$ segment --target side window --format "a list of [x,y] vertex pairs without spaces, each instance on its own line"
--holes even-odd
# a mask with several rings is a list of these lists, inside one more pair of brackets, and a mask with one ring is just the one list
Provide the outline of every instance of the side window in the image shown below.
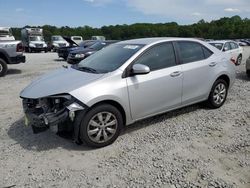
[[209,58],[212,54],[213,56],[213,52],[208,49],[204,47],[202,47],[204,53],[205,59]]
[[231,49],[236,49],[237,48],[235,44],[236,43],[230,42],[230,45]]
[[223,51],[227,51],[231,50],[231,47],[229,42],[228,42],[226,43],[225,43]]
[[192,62],[199,61],[205,59],[202,45],[198,44],[200,43],[192,42],[178,42],[178,46],[179,46],[181,60],[183,64],[184,64]]
[[161,69],[169,67],[174,66],[176,65],[176,61],[174,49],[172,43],[166,43],[162,44],[155,46],[147,51],[140,57],[136,60],[134,64],[140,64],[147,65],[150,69],[152,71]]

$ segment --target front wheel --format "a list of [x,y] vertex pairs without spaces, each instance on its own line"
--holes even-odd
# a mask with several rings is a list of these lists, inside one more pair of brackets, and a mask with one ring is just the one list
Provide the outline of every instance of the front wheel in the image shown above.
[[250,70],[247,70],[246,73],[248,78],[250,78]]
[[214,84],[211,90],[209,97],[207,101],[207,103],[209,107],[214,109],[219,108],[225,103],[227,97],[228,91],[228,85],[225,80],[222,79],[218,79]]
[[4,60],[0,58],[0,77],[5,76],[7,72],[8,69],[7,64]]
[[83,118],[80,129],[80,136],[81,140],[85,142],[88,146],[95,147],[97,148],[106,146],[111,144],[116,140],[120,133],[121,129],[123,125],[123,119],[121,114],[119,110],[115,107],[111,105],[107,104],[102,104],[91,109]]

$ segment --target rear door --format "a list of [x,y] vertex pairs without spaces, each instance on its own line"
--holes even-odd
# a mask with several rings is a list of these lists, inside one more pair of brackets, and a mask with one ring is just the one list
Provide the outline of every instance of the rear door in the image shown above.
[[126,78],[127,81],[130,103],[132,118],[136,120],[140,119],[157,114],[176,107],[181,105],[182,83],[183,76],[181,71],[181,65],[176,64],[176,57],[173,45],[170,41],[169,43],[164,43],[158,44],[154,46],[145,52],[136,60],[135,60],[134,64],[141,64],[146,65],[150,68],[151,72],[145,75],[138,75]]
[[211,84],[214,78],[215,71],[217,64],[216,60],[212,58],[213,52],[201,44],[197,42],[187,41],[180,41],[176,43],[178,49],[179,55],[180,60],[182,65],[183,79],[183,84],[182,105],[190,104],[206,99],[207,95],[211,88]]

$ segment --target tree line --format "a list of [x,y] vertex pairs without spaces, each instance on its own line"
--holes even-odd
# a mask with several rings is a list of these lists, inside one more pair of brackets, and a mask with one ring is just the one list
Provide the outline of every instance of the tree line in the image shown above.
[[[61,27],[52,26],[48,25],[40,26],[40,28],[43,28],[45,40],[49,42],[52,35],[73,36],[81,36],[85,39],[90,39],[91,36],[102,35],[108,39],[117,40],[123,40],[136,38],[153,37],[192,37],[196,38],[217,39],[231,39],[250,38],[250,18],[245,18],[243,19],[239,16],[234,16],[230,18],[225,17],[218,20],[214,20],[209,22],[202,20],[194,24],[188,25],[179,25],[175,22],[151,24],[147,23],[138,23],[130,25],[126,25],[104,26],[100,28],[94,28],[87,26],[72,28],[67,26]],[[21,28],[12,28],[13,34],[17,40],[21,39]],[[33,26],[24,26],[27,27],[35,27]]]

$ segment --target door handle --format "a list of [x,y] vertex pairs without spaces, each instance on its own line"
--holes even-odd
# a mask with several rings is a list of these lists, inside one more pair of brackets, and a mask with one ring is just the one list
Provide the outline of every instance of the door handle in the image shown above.
[[215,62],[213,62],[209,64],[210,67],[214,67],[218,64]]
[[181,72],[179,71],[175,71],[177,72],[173,72],[171,75],[171,77],[177,77],[181,75]]

